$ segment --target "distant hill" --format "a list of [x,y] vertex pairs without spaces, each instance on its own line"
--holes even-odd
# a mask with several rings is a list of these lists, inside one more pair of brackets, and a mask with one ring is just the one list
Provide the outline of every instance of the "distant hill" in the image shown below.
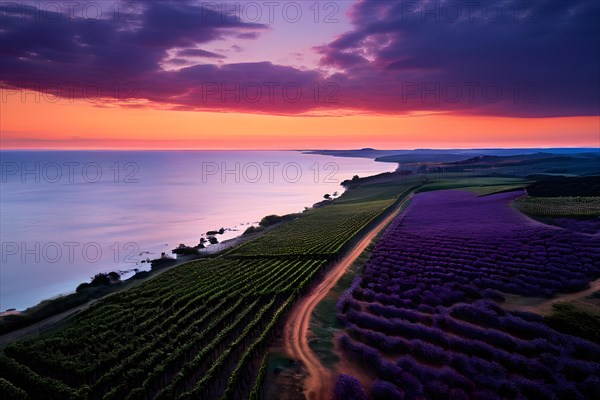
[[467,165],[474,166],[472,165],[482,166],[513,165],[554,158],[559,158],[555,154],[540,152],[539,153],[512,155],[506,156],[486,155],[469,158],[452,164],[457,165]]
[[447,171],[452,172],[469,171],[483,169],[490,171],[496,170],[502,173],[511,174],[521,176],[546,174],[553,175],[576,175],[583,176],[600,174],[600,153],[591,153],[591,152],[567,155],[538,152],[539,153],[505,156],[479,156],[460,161],[443,164],[439,167]]
[[441,162],[447,163],[448,162],[453,162],[468,159],[470,155],[461,154],[443,153],[416,153],[404,154],[398,154],[380,157],[378,157],[374,160],[382,162],[411,163]]
[[349,150],[317,150],[303,151],[303,153],[308,154],[327,155],[339,157],[366,158],[370,158],[374,159],[385,156],[397,154],[398,151],[394,150],[378,150],[370,148],[363,148],[365,149]]
[[[426,149],[404,150],[379,150],[371,148],[362,148],[364,149],[346,150],[315,150],[303,151],[307,154],[315,154],[345,157],[369,158],[384,162],[411,163],[441,162],[446,163],[464,161],[481,157],[516,157],[513,161],[521,160],[542,159],[550,155],[557,156],[561,155],[574,156],[578,157],[584,154],[593,155],[600,155],[600,150],[596,148],[534,148],[500,149],[496,148],[486,149]],[[508,160],[489,158],[488,162],[503,162]],[[524,157],[531,155],[532,158]]]

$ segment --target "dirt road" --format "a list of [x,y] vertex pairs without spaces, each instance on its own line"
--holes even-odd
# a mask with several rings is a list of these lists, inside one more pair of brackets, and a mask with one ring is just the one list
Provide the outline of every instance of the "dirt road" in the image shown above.
[[600,290],[600,279],[590,282],[590,288],[578,292],[568,293],[560,293],[552,298],[528,297],[504,293],[506,300],[503,306],[509,310],[514,311],[512,310],[531,312],[546,316],[551,314],[552,312],[553,305],[560,302],[565,302],[586,303],[586,300],[594,293]]
[[298,300],[292,311],[288,322],[284,330],[284,347],[290,357],[302,362],[308,374],[304,386],[304,393],[309,400],[330,400],[331,394],[333,377],[332,372],[323,365],[312,351],[308,343],[307,335],[312,314],[315,308],[340,279],[346,271],[361,254],[380,231],[399,213],[403,206],[413,197],[412,193],[395,207],[394,211],[369,231],[365,235],[354,248],[339,261],[331,267],[326,276],[309,294]]

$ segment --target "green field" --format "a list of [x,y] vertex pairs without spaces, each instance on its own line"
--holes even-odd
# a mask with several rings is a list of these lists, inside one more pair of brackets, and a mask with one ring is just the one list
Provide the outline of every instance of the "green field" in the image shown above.
[[101,300],[80,314],[60,330],[35,338],[11,344],[0,355],[0,383],[3,393],[14,393],[15,398],[48,399],[161,399],[244,398],[259,393],[264,371],[264,356],[293,302],[353,237],[413,188],[414,182],[391,183],[364,185],[347,192],[329,205],[302,213],[299,217],[220,257],[187,263],[144,283]]
[[517,209],[526,214],[543,217],[593,217],[600,216],[600,197],[540,197],[524,196],[515,200],[513,204]]
[[526,180],[518,178],[481,177],[475,177],[473,178],[444,179],[423,185],[419,190],[419,192],[423,192],[439,190],[456,189],[462,189],[472,191],[480,195],[485,195],[513,189],[519,189],[525,187],[528,183]]
[[526,185],[524,184],[517,184],[513,185],[498,185],[488,186],[468,187],[464,189],[475,193],[479,196],[485,196],[494,194],[499,193],[519,190],[523,190]]

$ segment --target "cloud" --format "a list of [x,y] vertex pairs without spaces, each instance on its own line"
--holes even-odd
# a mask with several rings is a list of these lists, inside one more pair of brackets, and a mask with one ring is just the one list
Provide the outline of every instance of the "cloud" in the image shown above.
[[584,0],[565,2],[525,2],[509,0],[487,6],[477,2],[409,1],[385,1],[363,0],[353,6],[350,12],[354,28],[325,46],[316,49],[322,56],[321,65],[337,68],[346,79],[346,87],[355,97],[362,86],[363,97],[381,111],[453,110],[466,113],[523,116],[597,115],[599,111],[600,30],[597,22],[600,18],[600,3]]
[[212,58],[216,58],[218,59],[227,58],[223,55],[203,50],[194,48],[189,48],[191,49],[184,49],[180,50],[177,52],[177,56],[182,57],[195,57]]
[[344,52],[325,46],[320,47],[316,47],[314,50],[324,55],[321,59],[321,64],[325,66],[331,66],[342,69],[348,69],[357,65],[369,62],[362,56],[355,51]]
[[278,114],[278,115],[306,113],[333,107],[334,104],[321,100],[315,100],[315,95],[312,89],[322,81],[322,75],[316,71],[302,71],[294,68],[277,65],[267,62],[240,63],[218,66],[209,64],[195,65],[175,71],[165,71],[147,76],[144,88],[140,88],[140,96],[154,102],[164,102],[166,98],[180,110],[210,109],[214,110]]
[[[600,36],[597,22],[600,15],[600,2],[582,0],[563,2],[526,2],[534,8],[524,8],[522,0],[505,0],[487,8],[479,2],[360,0],[349,11],[353,29],[314,49],[321,57],[321,68],[310,70],[275,65],[269,61],[220,65],[225,56],[199,48],[213,41],[255,40],[268,26],[243,22],[234,15],[219,12],[196,2],[174,1],[155,1],[144,3],[133,17],[128,19],[102,18],[91,21],[81,17],[59,18],[46,9],[46,19],[0,4],[0,49],[3,86],[38,90],[51,87],[60,96],[86,97],[90,89],[104,97],[133,100],[148,106],[159,104],[172,109],[237,111],[279,114],[319,113],[340,110],[368,113],[402,114],[448,112],[467,114],[532,117],[598,115],[599,102]],[[165,64],[182,66],[175,70],[162,69]],[[243,51],[234,41],[228,49]]]
[[[167,50],[178,48],[183,55],[222,58],[221,55],[201,50],[192,50],[196,45],[236,36],[240,32],[266,29],[265,25],[241,22],[234,16],[220,13],[189,2],[152,1],[145,4],[132,19],[101,18],[91,20],[80,16],[70,19],[65,16],[47,9],[24,11],[6,4],[0,6],[0,16],[2,23],[0,34],[0,53],[2,57],[2,80],[7,84],[24,86],[43,83],[53,83],[69,80],[76,82],[118,82],[135,81],[140,83],[147,74],[158,73],[161,69],[161,61],[167,57]],[[107,9],[104,14],[113,15]]]
[[256,39],[259,37],[259,33],[257,32],[243,32],[245,33],[241,33],[236,36],[237,39]]
[[180,66],[181,65],[185,65],[189,64],[189,60],[185,59],[177,58],[173,58],[175,59],[170,59],[167,61],[171,64]]

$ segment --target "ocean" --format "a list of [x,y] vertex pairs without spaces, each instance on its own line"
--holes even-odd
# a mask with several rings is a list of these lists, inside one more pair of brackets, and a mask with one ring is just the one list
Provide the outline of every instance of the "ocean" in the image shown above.
[[355,175],[366,176],[394,170],[396,165],[392,163],[379,163],[369,159],[310,155],[295,151],[4,151],[0,152],[1,174],[0,207],[0,233],[2,250],[0,268],[0,310],[26,308],[46,299],[73,291],[80,282],[87,282],[98,272],[143,270],[149,268],[142,260],[156,258],[183,243],[194,247],[206,231],[226,228],[225,234],[216,236],[222,241],[239,235],[249,226],[258,222],[265,215],[298,212],[323,199],[323,195],[343,192],[340,182]]

